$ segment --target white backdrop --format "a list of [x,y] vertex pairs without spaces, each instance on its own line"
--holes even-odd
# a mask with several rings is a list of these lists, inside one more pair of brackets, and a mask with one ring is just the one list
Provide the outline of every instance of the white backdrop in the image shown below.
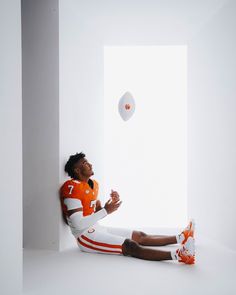
[[[186,118],[187,102],[187,46],[143,46],[119,47],[113,46],[104,48],[104,88],[105,92],[104,111],[104,138],[105,178],[104,176],[105,196],[109,195],[111,188],[119,192],[123,201],[121,209],[102,221],[103,224],[119,226],[180,227],[186,223],[187,215],[187,173],[186,169],[187,147],[187,122]],[[118,107],[119,98],[127,91],[131,91],[136,101],[136,111],[129,121],[124,122],[118,112]]]
[[[101,184],[101,196],[104,182],[108,176],[103,174],[104,159],[103,138],[103,50],[104,46],[119,45],[179,45],[188,44],[189,70],[188,79],[188,211],[196,217],[198,224],[198,230],[203,229],[207,235],[230,246],[234,245],[235,235],[229,234],[234,231],[235,219],[234,209],[235,205],[235,115],[235,31],[235,1],[216,0],[182,1],[163,1],[149,0],[145,1],[123,0],[118,1],[100,0],[98,6],[97,1],[59,0],[59,26],[57,19],[53,26],[45,21],[45,16],[38,7],[40,1],[30,2],[38,13],[37,19],[43,24],[43,33],[52,33],[53,39],[57,36],[53,29],[59,30],[59,82],[58,109],[53,108],[53,113],[59,120],[54,124],[49,124],[53,137],[49,137],[51,150],[59,154],[59,161],[48,157],[47,141],[38,141],[38,156],[42,158],[47,155],[47,167],[52,167],[58,176],[53,188],[45,170],[41,169],[40,179],[48,184],[51,192],[51,202],[45,211],[46,200],[37,196],[43,195],[28,180],[30,201],[34,210],[41,219],[39,224],[33,214],[31,219],[26,222],[27,230],[26,235],[31,237],[35,232],[35,238],[42,238],[42,243],[46,241],[45,236],[54,238],[50,226],[54,223],[54,231],[60,240],[60,245],[56,242],[55,247],[63,249],[67,246],[74,245],[74,241],[68,241],[71,236],[67,227],[62,225],[56,188],[67,178],[63,172],[63,165],[70,154],[82,150],[94,164],[95,176]],[[51,70],[51,61],[56,59],[56,66],[58,58],[55,54],[55,50],[49,52],[45,61],[46,67],[34,67],[31,73],[38,73],[45,78]],[[35,18],[29,12],[30,22],[27,28],[33,35],[36,28],[35,37],[40,42]],[[42,54],[41,47],[34,46],[28,56],[36,56],[36,62]],[[55,208],[55,214],[46,228],[45,212],[51,213],[50,208]],[[52,15],[58,11],[53,6],[49,11],[49,20],[53,20]],[[41,79],[42,89],[51,89],[51,83],[44,83]],[[38,83],[26,83],[29,87],[36,85],[34,91],[38,95]],[[33,232],[29,227],[36,221],[37,231]],[[35,116],[31,116],[28,126],[35,124]],[[44,184],[44,196],[48,196],[49,189]],[[143,95],[134,92],[140,103]],[[36,162],[33,170],[38,171],[41,166]],[[120,190],[122,198],[127,200],[124,190]],[[136,113],[130,123],[137,119],[139,104]],[[26,155],[31,155],[36,151],[33,147]],[[24,161],[34,164],[27,156]],[[48,102],[40,98],[36,103]],[[26,140],[31,144],[30,132]],[[42,115],[38,122],[45,123]],[[24,214],[29,215],[28,209],[24,208]],[[120,97],[123,93],[123,89],[115,97]],[[111,182],[116,189],[121,186]],[[124,201],[122,211],[126,210]],[[225,2],[229,4],[221,8]],[[57,92],[58,85],[54,84]],[[33,67],[39,63],[34,62]]]

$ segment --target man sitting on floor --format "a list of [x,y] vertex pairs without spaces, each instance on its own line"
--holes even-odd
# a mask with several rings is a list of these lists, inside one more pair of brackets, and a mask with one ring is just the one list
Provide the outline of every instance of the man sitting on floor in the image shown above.
[[[194,221],[190,221],[187,227],[179,234],[175,236],[149,235],[141,231],[126,229],[114,228],[100,225],[97,221],[116,211],[122,203],[120,199],[119,195],[116,191],[112,191],[109,199],[102,208],[101,203],[97,198],[98,194],[98,183],[90,177],[94,174],[91,164],[88,162],[83,153],[78,153],[74,155],[71,155],[65,166],[65,170],[71,178],[64,183],[60,190],[60,196],[63,215],[65,221],[70,227],[72,233],[76,239],[79,247],[82,251],[94,253],[98,253],[115,254],[129,256],[147,260],[174,260],[188,264],[194,264],[195,258]],[[181,244],[177,250],[173,251],[164,251],[147,248],[143,246],[161,246],[178,243]]]

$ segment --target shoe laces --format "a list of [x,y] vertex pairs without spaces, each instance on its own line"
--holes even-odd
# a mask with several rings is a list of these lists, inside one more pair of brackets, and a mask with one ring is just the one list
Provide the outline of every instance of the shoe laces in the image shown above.
[[188,248],[184,245],[183,244],[182,248],[178,249],[178,251],[179,249],[178,254],[185,256],[192,256],[192,255]]

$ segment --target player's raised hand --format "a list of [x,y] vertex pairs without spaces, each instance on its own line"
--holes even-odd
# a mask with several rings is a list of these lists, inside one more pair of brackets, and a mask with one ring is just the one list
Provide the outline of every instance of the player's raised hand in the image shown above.
[[117,202],[113,202],[112,199],[109,199],[105,204],[104,208],[105,208],[108,214],[110,214],[117,210],[120,206],[122,202],[122,201]]
[[111,192],[110,196],[112,200],[112,202],[116,203],[120,201],[120,197],[118,193],[118,192],[111,190]]

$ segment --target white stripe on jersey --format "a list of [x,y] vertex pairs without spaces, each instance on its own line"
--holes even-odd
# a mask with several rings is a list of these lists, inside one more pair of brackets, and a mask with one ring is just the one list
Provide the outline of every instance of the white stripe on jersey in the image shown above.
[[68,210],[77,209],[77,208],[81,208],[83,207],[81,201],[77,199],[73,198],[65,198],[64,200],[64,204],[66,205]]

